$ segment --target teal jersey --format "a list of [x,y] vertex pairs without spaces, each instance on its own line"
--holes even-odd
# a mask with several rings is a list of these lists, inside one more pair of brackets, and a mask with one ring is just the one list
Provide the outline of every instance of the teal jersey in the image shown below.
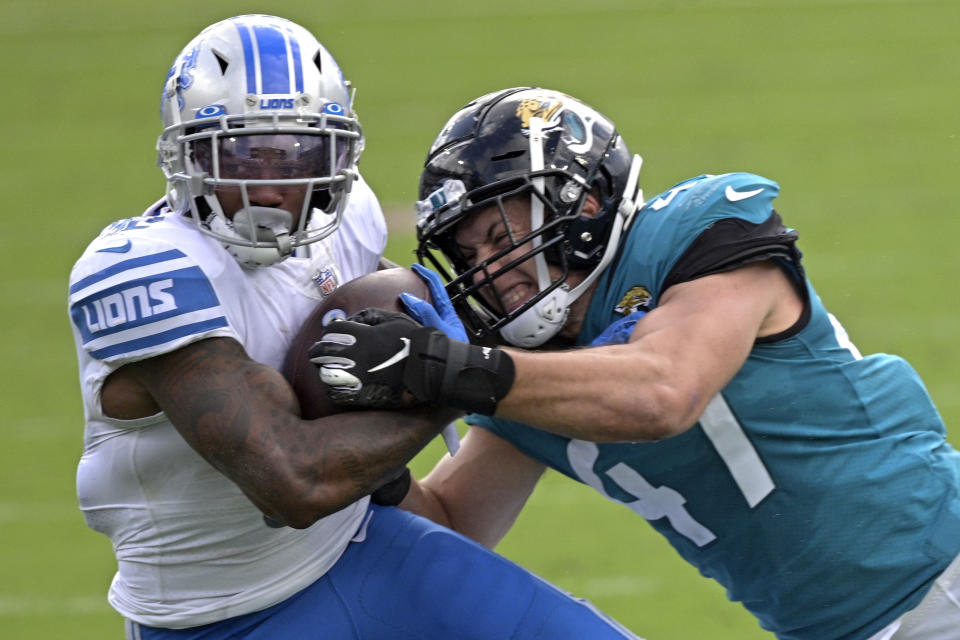
[[[917,604],[960,549],[960,455],[947,444],[944,424],[917,373],[901,358],[883,353],[862,357],[804,277],[792,230],[783,228],[771,204],[779,191],[775,182],[748,173],[698,177],[681,183],[646,204],[629,230],[616,263],[601,277],[578,342],[587,346],[605,327],[632,311],[654,308],[667,285],[766,258],[779,262],[791,274],[805,299],[806,313],[793,331],[757,341],[743,366],[690,430],[662,441],[638,443],[595,443],[569,439],[506,420],[473,415],[469,422],[490,429],[534,458],[634,510],[660,532],[685,559],[726,588],[729,598],[743,603],[765,627],[783,640],[863,640]],[[716,228],[741,229],[746,241],[725,243]]]

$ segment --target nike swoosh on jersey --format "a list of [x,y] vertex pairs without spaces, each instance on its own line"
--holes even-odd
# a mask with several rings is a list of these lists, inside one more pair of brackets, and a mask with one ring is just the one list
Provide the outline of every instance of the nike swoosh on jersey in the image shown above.
[[127,239],[125,242],[119,245],[106,247],[97,250],[97,252],[103,252],[126,253],[131,249],[132,243],[130,239]]
[[402,360],[408,356],[410,351],[410,338],[402,337],[399,339],[404,343],[402,348],[398,352],[382,363],[368,370],[368,373],[378,371],[386,368]]
[[741,192],[734,190],[731,186],[727,186],[725,190],[725,197],[731,202],[735,202],[747,199],[760,193],[764,190],[762,187],[754,190]]

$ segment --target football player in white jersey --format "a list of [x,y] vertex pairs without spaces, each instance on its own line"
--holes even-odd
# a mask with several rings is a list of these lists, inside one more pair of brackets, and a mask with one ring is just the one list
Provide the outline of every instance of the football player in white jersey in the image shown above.
[[301,420],[296,397],[278,371],[293,336],[316,304],[339,284],[377,269],[387,232],[379,203],[356,169],[364,142],[347,83],[333,58],[307,29],[281,18],[249,14],[221,21],[202,31],[176,59],[163,85],[159,162],[168,182],[167,195],[141,215],[109,225],[87,248],[70,274],[69,309],[76,341],[86,424],[84,451],[76,474],[80,505],[89,526],[109,536],[119,565],[108,599],[125,620],[128,638],[383,638],[624,638],[633,636],[591,608],[460,535],[390,506],[372,505],[369,496],[388,481],[456,414],[434,407],[396,412],[355,411],[312,421]]
[[[558,91],[520,87],[481,96],[456,113],[436,137],[421,175],[418,229],[421,256],[447,275],[452,300],[477,336],[512,348],[466,344],[465,335],[437,274],[424,270],[439,312],[413,299],[407,307],[434,329],[416,326],[401,314],[374,312],[337,325],[337,341],[324,339],[311,348],[335,399],[350,402],[373,377],[392,391],[476,412],[458,455],[446,458],[400,505],[419,509],[492,547],[507,530],[548,465],[624,505],[655,527],[702,574],[715,579],[781,640],[943,640],[960,636],[960,453],[947,443],[945,426],[917,373],[901,358],[886,354],[861,355],[806,279],[795,230],[785,226],[772,205],[780,190],[777,182],[749,173],[695,176],[644,202],[637,184],[641,158],[630,153],[611,121],[587,105]],[[408,358],[373,373],[358,365],[371,359],[365,341],[378,331],[376,345],[407,340]]]

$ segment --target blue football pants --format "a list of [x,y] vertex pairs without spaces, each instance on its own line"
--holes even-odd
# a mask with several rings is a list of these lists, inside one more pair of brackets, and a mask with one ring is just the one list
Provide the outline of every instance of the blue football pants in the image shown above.
[[339,561],[326,575],[290,598],[267,609],[199,627],[177,630],[152,628],[127,621],[127,640],[274,640],[283,638],[337,640],[484,640],[507,639],[579,640],[640,639],[584,601],[576,599],[526,570],[457,533],[394,507],[371,506],[365,532],[352,541]]

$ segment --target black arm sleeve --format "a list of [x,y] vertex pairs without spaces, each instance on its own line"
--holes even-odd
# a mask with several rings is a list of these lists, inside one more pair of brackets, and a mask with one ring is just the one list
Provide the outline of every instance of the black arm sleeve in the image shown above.
[[782,268],[794,284],[804,304],[804,312],[799,321],[787,332],[758,339],[758,342],[771,342],[782,339],[797,332],[804,327],[809,319],[810,308],[804,273],[801,261],[802,254],[796,246],[797,232],[784,226],[778,213],[774,211],[763,223],[756,224],[739,218],[729,218],[718,221],[700,234],[677,261],[665,280],[662,290],[666,291],[671,286],[709,275],[733,270],[751,263],[772,260]]

